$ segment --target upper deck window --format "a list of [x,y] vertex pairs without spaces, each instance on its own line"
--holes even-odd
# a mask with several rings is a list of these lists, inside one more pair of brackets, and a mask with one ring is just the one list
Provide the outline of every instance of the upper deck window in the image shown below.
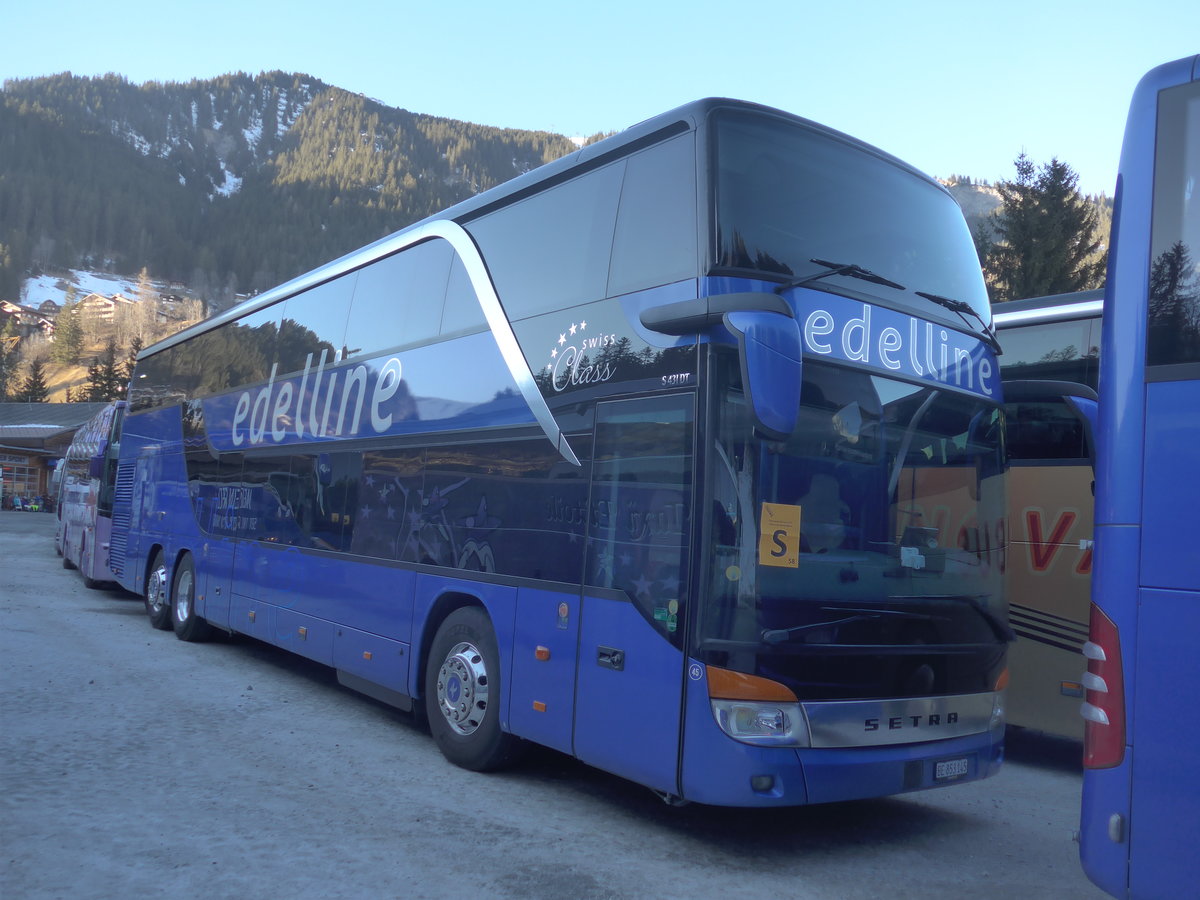
[[1154,185],[1154,212],[1151,243],[1147,364],[1153,366],[1200,363],[1200,81],[1162,91],[1159,102]]
[[514,321],[608,297],[696,276],[697,246],[694,135],[690,132],[645,149],[475,219],[466,226],[478,242],[508,317]]
[[[726,110],[716,121],[716,267],[721,271],[791,281],[831,270],[815,260],[857,265],[904,287],[896,288],[835,274],[809,283],[808,287],[872,299],[927,317],[934,316],[963,325],[956,315],[915,293],[923,292],[969,304],[985,321],[990,321],[990,310],[975,248],[960,208],[944,190],[892,160],[830,134],[780,118]],[[972,317],[969,328],[982,327]]]

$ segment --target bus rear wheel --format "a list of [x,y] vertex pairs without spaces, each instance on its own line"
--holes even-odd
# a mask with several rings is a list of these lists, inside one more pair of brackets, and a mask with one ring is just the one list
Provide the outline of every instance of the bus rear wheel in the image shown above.
[[500,678],[497,642],[488,615],[479,607],[463,607],[452,612],[437,630],[426,665],[425,704],[430,731],[443,755],[454,764],[475,771],[489,771],[511,764],[521,753],[522,741],[501,729],[499,718]]
[[211,627],[208,622],[197,614],[195,604],[195,572],[191,555],[184,555],[177,566],[172,584],[170,604],[171,612],[171,623],[177,638],[189,642],[207,641],[211,636]]
[[88,550],[87,538],[86,533],[81,536],[80,545],[80,568],[84,584],[87,588],[95,590],[103,587],[103,582],[99,580],[92,578],[89,573],[93,570],[94,560],[89,557]]
[[171,610],[168,589],[168,574],[164,554],[160,550],[155,553],[147,576],[144,597],[146,610],[150,623],[155,629],[164,630],[171,628]]
[[69,556],[69,533],[64,530],[63,541],[63,548],[59,551],[62,558],[62,567],[67,570],[77,568]]

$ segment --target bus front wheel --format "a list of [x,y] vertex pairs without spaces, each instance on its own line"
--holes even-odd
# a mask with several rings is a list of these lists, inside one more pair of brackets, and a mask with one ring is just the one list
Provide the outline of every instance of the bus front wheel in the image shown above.
[[155,554],[147,576],[144,598],[146,610],[150,623],[155,629],[164,630],[171,628],[171,612],[168,589],[168,571],[163,553],[160,549]]
[[425,704],[430,730],[442,754],[454,764],[477,772],[497,769],[514,762],[522,749],[519,739],[503,731],[499,719],[500,677],[497,643],[487,612],[477,607],[463,607],[452,612],[437,630],[426,665]]
[[197,642],[207,640],[211,635],[211,627],[208,622],[197,614],[195,603],[195,572],[191,556],[184,555],[177,566],[172,584],[170,604],[171,612],[171,623],[177,638],[189,642]]

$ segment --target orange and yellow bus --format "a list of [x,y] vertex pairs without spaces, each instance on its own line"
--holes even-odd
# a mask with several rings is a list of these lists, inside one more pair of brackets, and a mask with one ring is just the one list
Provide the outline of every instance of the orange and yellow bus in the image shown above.
[[1008,302],[996,307],[994,317],[1002,348],[1001,371],[1005,386],[1009,470],[1007,518],[1010,542],[1006,570],[1010,599],[1010,625],[1017,638],[1010,650],[1009,724],[1075,740],[1082,740],[1084,723],[1078,711],[1084,695],[1080,652],[1087,638],[1092,561],[1093,501],[1093,450],[1086,422],[1071,399],[1048,400],[1044,391],[1023,391],[1021,381],[1049,381],[1097,388],[1103,291],[1097,290]]

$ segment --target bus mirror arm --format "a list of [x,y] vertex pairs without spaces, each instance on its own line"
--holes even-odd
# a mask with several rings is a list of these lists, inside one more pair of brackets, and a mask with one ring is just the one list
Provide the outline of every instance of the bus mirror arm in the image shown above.
[[802,368],[801,336],[798,322],[794,318],[773,312],[753,311],[737,311],[724,314],[724,326],[737,338],[743,387],[755,424],[755,430],[769,440],[784,440],[796,427],[799,409]]
[[733,312],[767,312],[789,317],[793,314],[785,300],[773,293],[759,292],[739,292],[713,295],[643,309],[639,316],[642,326],[659,333],[680,336],[700,333],[722,323],[726,314]]

